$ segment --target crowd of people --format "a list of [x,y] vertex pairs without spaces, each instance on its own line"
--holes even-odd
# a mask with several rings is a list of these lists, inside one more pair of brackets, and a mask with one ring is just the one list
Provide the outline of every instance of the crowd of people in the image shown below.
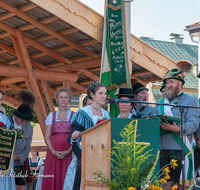
[[[45,122],[45,142],[47,146],[47,152],[43,175],[44,176],[39,189],[46,190],[81,190],[81,142],[80,133],[94,126],[97,122],[103,118],[110,118],[110,113],[102,108],[106,103],[107,93],[106,86],[102,83],[94,81],[87,86],[87,95],[83,101],[83,107],[75,113],[68,107],[72,99],[72,92],[67,88],[60,88],[55,95],[55,99],[58,105],[58,109],[55,113],[50,112]],[[176,68],[169,71],[163,81],[163,84],[160,90],[162,93],[163,98],[158,101],[159,104],[154,107],[145,104],[148,100],[148,90],[143,84],[139,83],[134,84],[131,88],[119,88],[115,94],[119,99],[136,100],[134,101],[122,101],[117,103],[120,113],[115,117],[120,118],[133,118],[140,119],[145,118],[151,115],[165,115],[177,117],[181,117],[179,109],[172,105],[179,105],[199,107],[198,99],[183,93],[182,89],[185,82],[184,73],[179,69]],[[18,136],[11,165],[12,172],[25,172],[23,164],[27,158],[31,148],[33,128],[28,122],[32,119],[31,109],[31,105],[34,105],[34,94],[25,92],[29,95],[29,102],[25,102],[14,112],[12,116],[6,116],[0,112],[0,118],[4,123],[7,129],[24,130],[24,138]],[[172,124],[166,123],[159,124],[161,129],[167,131],[164,135],[160,136],[160,168],[170,163],[171,159],[177,160],[178,166],[169,173],[170,178],[163,187],[168,190],[172,187],[172,182],[177,184],[181,190],[183,184],[181,163],[182,161],[180,140],[181,136],[180,131],[181,126],[173,122]],[[185,139],[185,144],[190,153],[185,150],[185,185],[187,189],[194,182],[193,147],[193,139],[198,140],[200,136],[199,128],[200,118],[200,110],[186,107],[183,122],[183,135]],[[25,189],[26,182],[23,177],[19,178],[11,178],[4,176],[0,178],[0,189]],[[38,170],[40,166],[37,151],[29,161],[32,171]],[[0,104],[2,101],[4,92],[0,91]],[[161,104],[169,104],[173,106],[165,106]],[[192,165],[188,164],[192,161]]]

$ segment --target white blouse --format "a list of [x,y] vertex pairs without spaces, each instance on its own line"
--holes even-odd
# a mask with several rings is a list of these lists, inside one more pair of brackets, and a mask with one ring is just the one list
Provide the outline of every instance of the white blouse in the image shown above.
[[[52,123],[53,113],[51,112],[50,111],[49,115],[48,115],[46,120],[45,121],[45,125],[47,126],[48,125],[52,125]],[[69,120],[71,113],[71,108],[69,108],[67,112],[66,119],[65,121],[69,121]],[[61,120],[58,120],[59,110],[59,108],[56,112],[56,121],[59,121]]]
[[[131,113],[130,112],[128,118],[132,118],[133,114]],[[116,117],[119,118],[120,118],[120,114]]]

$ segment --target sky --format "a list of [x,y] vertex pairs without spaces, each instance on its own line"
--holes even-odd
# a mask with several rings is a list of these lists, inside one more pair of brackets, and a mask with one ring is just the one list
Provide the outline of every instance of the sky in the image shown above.
[[[131,33],[138,37],[144,36],[153,38],[155,40],[170,41],[170,34],[173,33],[182,34],[184,39],[183,42],[184,44],[199,45],[196,43],[192,42],[189,36],[189,32],[184,31],[186,25],[189,25],[200,21],[200,0],[134,0],[131,3]],[[80,0],[82,2],[103,15],[104,15],[104,4],[105,0]],[[199,40],[197,38],[194,40]]]

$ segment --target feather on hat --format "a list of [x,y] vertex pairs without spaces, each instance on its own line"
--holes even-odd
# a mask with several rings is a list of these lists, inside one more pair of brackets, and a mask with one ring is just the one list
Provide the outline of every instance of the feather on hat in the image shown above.
[[183,73],[187,73],[191,71],[192,67],[193,66],[191,62],[185,60],[181,60],[176,63],[176,67],[180,69]]
[[17,93],[17,95],[22,102],[25,103],[30,104],[28,105],[34,106],[36,101],[35,99],[35,95],[30,91],[25,89],[26,90],[22,90]]

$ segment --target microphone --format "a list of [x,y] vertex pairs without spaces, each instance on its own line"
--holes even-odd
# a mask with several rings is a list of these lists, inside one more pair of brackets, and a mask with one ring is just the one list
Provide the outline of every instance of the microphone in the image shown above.
[[121,99],[109,98],[108,101],[108,103],[113,104],[117,103],[118,102],[128,102],[133,103],[136,101],[132,99]]

